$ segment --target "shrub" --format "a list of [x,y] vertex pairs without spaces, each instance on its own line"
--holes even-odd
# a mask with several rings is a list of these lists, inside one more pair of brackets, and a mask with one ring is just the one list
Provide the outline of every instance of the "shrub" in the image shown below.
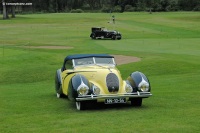
[[90,5],[88,4],[84,4],[82,7],[82,9],[86,10],[90,10]]
[[125,11],[130,12],[132,12],[136,10],[135,8],[130,5],[126,5],[125,7]]
[[111,10],[109,7],[105,6],[103,6],[101,10],[101,12],[109,13]]
[[69,12],[72,13],[82,13],[85,12],[81,9],[73,9]]
[[113,12],[121,12],[121,7],[119,6],[115,6],[113,10]]
[[200,5],[198,5],[192,10],[196,11],[200,11]]

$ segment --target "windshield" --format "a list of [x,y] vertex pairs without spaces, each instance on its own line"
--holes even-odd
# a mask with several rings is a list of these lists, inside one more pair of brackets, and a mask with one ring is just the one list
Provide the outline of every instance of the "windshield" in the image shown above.
[[101,64],[106,65],[115,65],[114,59],[112,58],[107,58],[95,57],[91,57],[89,58],[85,58],[77,59],[73,59],[73,62],[74,66],[89,65]]
[[96,65],[97,64],[114,64],[113,59],[114,58],[95,58]]
[[94,64],[94,62],[93,58],[83,58],[79,59],[74,59],[74,64],[75,66],[84,65]]

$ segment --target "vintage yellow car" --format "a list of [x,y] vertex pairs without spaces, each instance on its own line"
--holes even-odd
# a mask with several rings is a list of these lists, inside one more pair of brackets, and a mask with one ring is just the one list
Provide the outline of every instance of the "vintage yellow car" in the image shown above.
[[130,74],[126,80],[123,80],[121,76],[120,71],[116,68],[116,64],[113,56],[106,54],[78,54],[76,55],[70,55],[65,58],[64,62],[62,67],[56,71],[55,80],[55,88],[57,97],[59,98],[63,96],[67,96],[71,101],[75,101],[77,110],[83,110],[87,108],[86,104],[90,104],[90,101],[97,102],[102,102],[106,104],[130,103],[134,106],[141,106],[143,98],[149,98],[152,94],[150,93],[151,89],[150,83],[147,77],[142,73],[137,71]]

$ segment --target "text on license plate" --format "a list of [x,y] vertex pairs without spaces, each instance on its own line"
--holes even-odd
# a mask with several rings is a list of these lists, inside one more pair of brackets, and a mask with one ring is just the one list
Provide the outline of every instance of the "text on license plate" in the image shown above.
[[115,99],[111,98],[113,99],[105,99],[105,104],[109,104],[122,103],[126,103],[126,99],[124,98],[113,98]]

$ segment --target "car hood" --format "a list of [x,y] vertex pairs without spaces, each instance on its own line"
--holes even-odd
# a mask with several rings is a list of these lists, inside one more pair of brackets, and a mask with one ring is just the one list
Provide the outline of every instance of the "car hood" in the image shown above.
[[74,72],[78,73],[85,76],[89,81],[90,83],[95,85],[101,89],[101,94],[117,93],[122,92],[124,87],[124,83],[121,77],[121,75],[119,71],[116,67],[100,66],[93,66],[89,67],[78,67],[74,69]]

